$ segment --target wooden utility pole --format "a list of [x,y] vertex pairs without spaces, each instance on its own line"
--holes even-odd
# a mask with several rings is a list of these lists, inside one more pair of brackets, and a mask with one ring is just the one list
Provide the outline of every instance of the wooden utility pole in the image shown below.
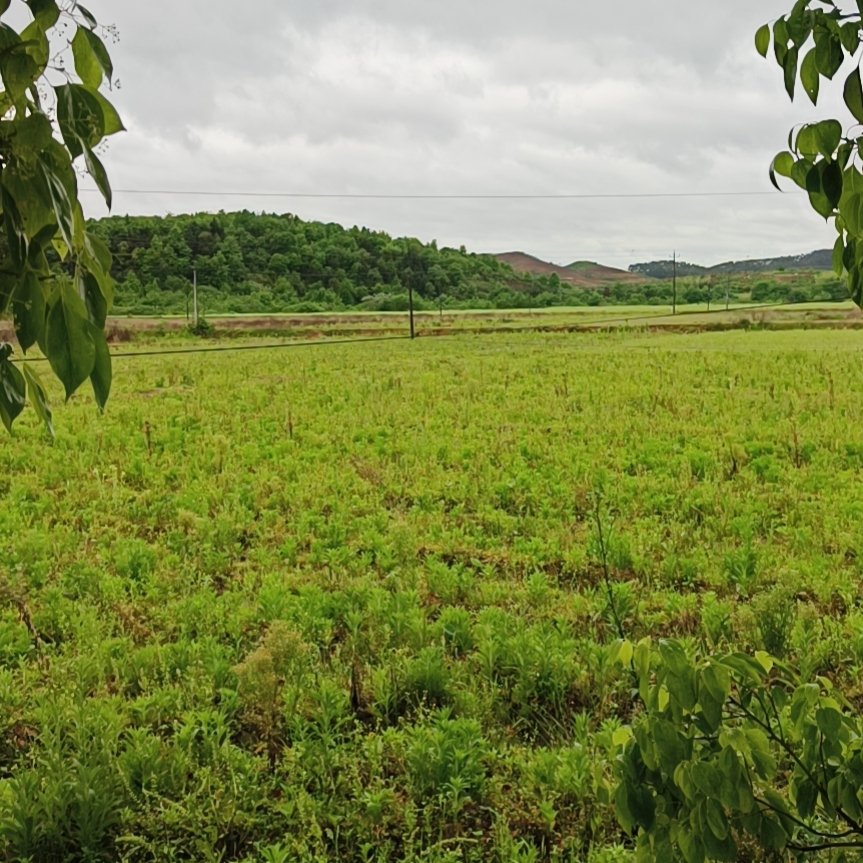
[[195,268],[193,271],[193,324],[196,328],[199,322],[198,313],[197,284],[197,272]]
[[672,287],[673,293],[672,302],[673,310],[673,314],[676,315],[677,295],[677,270],[676,251],[673,252],[673,283]]
[[411,282],[409,280],[408,285],[409,313],[410,337],[413,340],[415,336],[414,303],[413,302],[413,291]]

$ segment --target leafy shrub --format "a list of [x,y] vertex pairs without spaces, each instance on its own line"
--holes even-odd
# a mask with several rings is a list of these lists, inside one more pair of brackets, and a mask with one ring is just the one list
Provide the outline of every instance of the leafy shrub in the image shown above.
[[407,760],[411,788],[418,801],[440,800],[451,812],[456,813],[469,801],[480,802],[485,787],[487,774],[486,760],[490,754],[490,748],[483,736],[479,723],[471,719],[453,719],[444,711],[436,716],[431,726],[418,726],[411,732]]

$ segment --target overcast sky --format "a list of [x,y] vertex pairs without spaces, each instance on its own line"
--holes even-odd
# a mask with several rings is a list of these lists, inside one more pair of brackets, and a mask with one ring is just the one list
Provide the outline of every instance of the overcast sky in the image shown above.
[[[792,0],[618,0],[614,3],[573,0],[245,0],[112,0],[90,0],[88,6],[101,20],[118,25],[121,40],[111,49],[121,86],[114,96],[129,131],[113,140],[103,156],[116,190],[168,190],[159,196],[116,192],[115,213],[169,213],[246,209],[296,213],[302,218],[360,225],[487,252],[521,250],[561,264],[584,258],[619,266],[677,254],[698,263],[805,252],[832,244],[834,236],[799,194],[772,192],[766,169],[794,123],[834,113],[835,98],[815,113],[804,99],[788,102],[777,66],[756,56],[752,37],[757,26],[789,10]],[[231,196],[222,192],[381,195],[606,195],[743,191],[758,195],[733,197],[540,200],[412,200]],[[96,194],[85,195],[87,213],[101,215]]]

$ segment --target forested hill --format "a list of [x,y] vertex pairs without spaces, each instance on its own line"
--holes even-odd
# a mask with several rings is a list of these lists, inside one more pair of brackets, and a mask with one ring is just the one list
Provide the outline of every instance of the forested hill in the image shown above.
[[629,268],[630,272],[639,276],[665,279],[671,278],[676,266],[677,276],[729,274],[758,273],[781,271],[828,271],[832,269],[832,250],[819,250],[804,254],[771,258],[730,261],[708,267],[683,261],[664,260],[633,264]]
[[415,291],[418,306],[527,307],[586,301],[585,297],[553,277],[517,273],[509,266],[488,255],[469,254],[463,249],[440,248],[408,238],[395,239],[383,232],[305,221],[293,215],[266,215],[240,212],[161,217],[110,217],[93,223],[93,230],[106,239],[114,257],[114,275],[118,285],[115,308],[132,312],[183,312],[190,298],[193,271],[197,272],[199,296],[205,310],[230,312],[313,311],[357,307],[376,310],[401,310],[406,308],[408,287]]

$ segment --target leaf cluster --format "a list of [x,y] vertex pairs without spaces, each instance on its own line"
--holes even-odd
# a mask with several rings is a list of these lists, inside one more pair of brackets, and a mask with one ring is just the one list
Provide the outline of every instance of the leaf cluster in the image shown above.
[[795,672],[763,652],[705,656],[688,652],[680,642],[644,640],[635,646],[623,641],[618,658],[633,669],[645,713],[628,734],[623,734],[615,803],[619,822],[638,837],[639,860],[735,861],[746,841],[754,841],[769,852],[789,851],[799,853],[828,850],[842,854],[863,849],[863,724],[826,678],[804,683]]
[[[104,242],[88,231],[78,196],[76,161],[80,157],[110,207],[111,191],[106,172],[95,150],[105,138],[124,129],[118,114],[99,88],[113,76],[113,65],[92,13],[78,3],[59,3],[54,0],[22,0],[32,20],[19,32],[1,19],[10,11],[11,0],[0,3],[0,205],[0,316],[11,316],[18,344],[24,353],[36,345],[50,362],[51,368],[64,385],[67,398],[89,377],[98,403],[103,408],[111,387],[111,364],[103,329],[113,297],[110,254]],[[51,416],[43,386],[30,365],[22,371],[12,365],[11,347],[6,346],[0,355],[0,419],[9,430],[28,399],[51,430]],[[77,82],[58,59],[55,49],[71,28],[75,31],[70,43]],[[50,263],[60,257],[63,273],[59,276]]]
[[[833,265],[837,275],[846,277],[852,297],[859,306],[863,301],[863,174],[860,169],[863,137],[856,126],[847,131],[839,120],[827,119],[797,127],[789,134],[788,147],[775,157],[770,168],[770,179],[778,189],[777,175],[788,178],[807,193],[812,208],[827,221],[833,220],[838,234],[833,253]],[[856,11],[846,12],[831,0],[798,0],[789,14],[778,18],[772,26],[765,24],[756,32],[755,43],[758,52],[766,58],[772,43],[774,59],[782,69],[786,92],[793,100],[798,80],[813,104],[817,104],[823,80],[831,81],[839,73],[847,59],[856,57],[861,41],[861,5],[857,4]],[[845,78],[843,88],[844,104],[857,124],[863,124],[863,81],[858,63]]]

